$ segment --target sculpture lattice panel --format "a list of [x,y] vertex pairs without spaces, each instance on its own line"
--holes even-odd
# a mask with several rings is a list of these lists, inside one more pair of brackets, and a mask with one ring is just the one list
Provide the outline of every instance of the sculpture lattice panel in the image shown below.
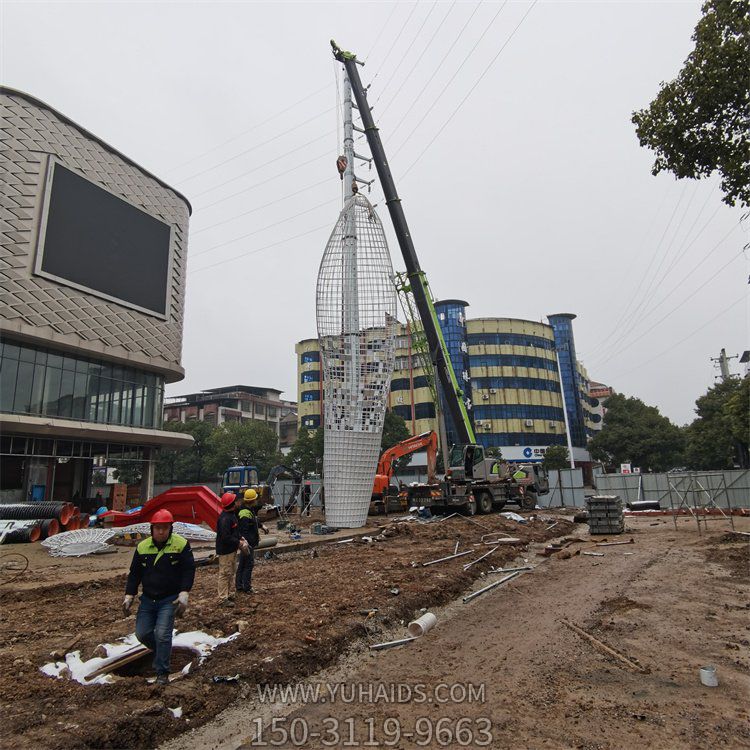
[[370,502],[394,360],[394,346],[397,302],[390,257],[383,227],[371,204],[364,196],[357,195],[347,202],[328,241],[318,275],[316,305],[324,384],[324,475],[326,522],[333,527],[357,527],[365,524]]

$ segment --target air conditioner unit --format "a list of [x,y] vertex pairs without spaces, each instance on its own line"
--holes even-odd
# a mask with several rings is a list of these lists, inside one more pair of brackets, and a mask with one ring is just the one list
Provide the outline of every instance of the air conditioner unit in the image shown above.
[[556,429],[557,423],[552,421],[551,420],[548,424],[549,428],[554,429]]
[[404,401],[402,396],[399,396],[397,399],[397,403],[399,404],[403,404]]
[[497,390],[493,388],[492,387],[489,391],[490,394],[496,394]]
[[484,430],[486,431],[490,431],[491,429],[491,423],[488,422],[484,424]]
[[528,427],[533,427],[533,420],[531,419],[526,419],[525,422],[525,426]]
[[489,400],[489,395],[487,394],[483,394],[482,397],[483,400]]
[[482,421],[480,420],[475,420],[475,425],[476,427],[480,427],[482,425]]

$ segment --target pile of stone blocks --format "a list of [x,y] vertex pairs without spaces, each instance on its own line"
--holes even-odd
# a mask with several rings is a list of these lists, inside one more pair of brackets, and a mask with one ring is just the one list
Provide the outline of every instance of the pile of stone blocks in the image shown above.
[[622,500],[616,495],[598,495],[590,497],[586,501],[588,512],[588,522],[590,534],[595,535],[604,535],[621,534],[625,531]]

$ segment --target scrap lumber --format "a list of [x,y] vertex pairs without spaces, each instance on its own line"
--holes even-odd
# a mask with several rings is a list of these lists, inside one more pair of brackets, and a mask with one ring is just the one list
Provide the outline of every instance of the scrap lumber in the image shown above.
[[648,673],[648,670],[630,659],[612,647],[590,634],[582,628],[564,619],[559,621],[575,633],[588,641],[598,649],[615,658],[633,670],[642,673]]

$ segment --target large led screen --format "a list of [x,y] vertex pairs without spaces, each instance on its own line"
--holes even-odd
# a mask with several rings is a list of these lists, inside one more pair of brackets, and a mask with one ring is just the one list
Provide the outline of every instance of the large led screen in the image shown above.
[[51,188],[48,193],[44,234],[36,266],[37,273],[74,287],[165,318],[170,265],[170,226],[54,161],[51,173]]

